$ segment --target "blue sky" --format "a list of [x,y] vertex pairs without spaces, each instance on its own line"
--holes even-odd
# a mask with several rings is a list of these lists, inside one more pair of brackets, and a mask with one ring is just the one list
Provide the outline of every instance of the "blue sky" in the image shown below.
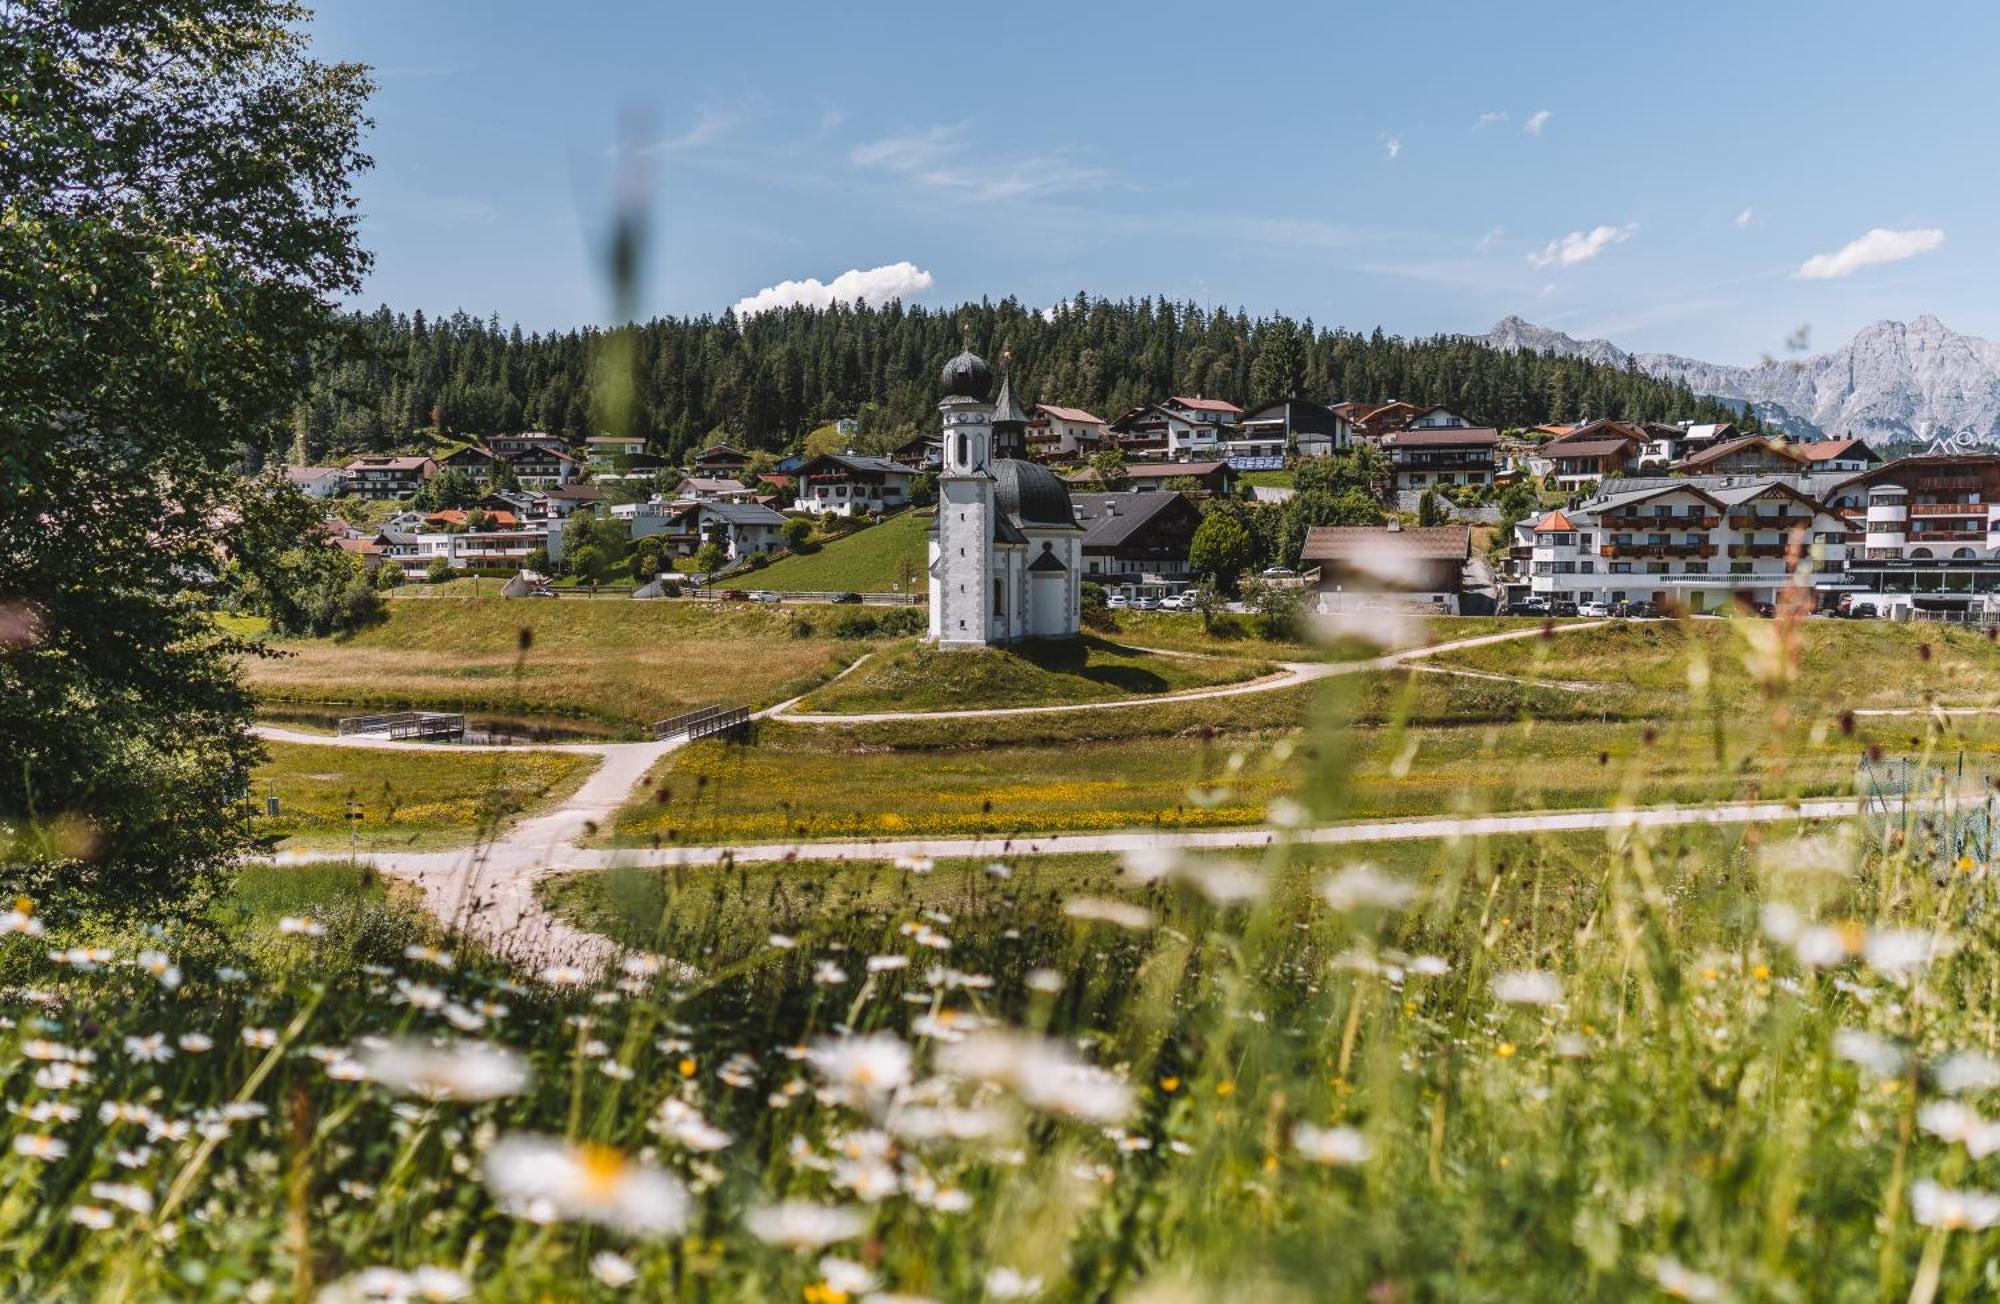
[[1073,294],[1156,294],[1390,332],[1480,331],[1508,312],[1576,334],[1722,361],[1753,362],[1808,325],[1813,350],[1835,347],[1866,322],[1934,313],[1959,330],[1999,338],[2000,120],[1990,102],[2000,5],[1339,3],[683,4],[326,0],[313,27],[319,53],[376,67],[374,171],[361,181],[365,238],[378,261],[361,303],[497,314],[530,330],[602,321],[610,312],[599,250],[621,175],[648,195],[651,222],[639,313],[714,313],[786,282],[834,283],[935,305],[1011,294],[1036,307]]

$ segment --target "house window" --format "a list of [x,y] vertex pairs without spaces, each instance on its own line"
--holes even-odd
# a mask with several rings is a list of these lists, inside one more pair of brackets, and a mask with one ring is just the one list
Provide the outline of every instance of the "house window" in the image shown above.
[[1004,584],[1001,579],[996,578],[993,583],[994,605],[994,614],[996,617],[1005,615]]

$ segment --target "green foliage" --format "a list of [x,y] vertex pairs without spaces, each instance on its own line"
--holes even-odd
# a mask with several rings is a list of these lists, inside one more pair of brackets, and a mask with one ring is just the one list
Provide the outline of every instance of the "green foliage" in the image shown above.
[[723,546],[714,542],[709,542],[702,545],[696,552],[693,559],[696,571],[709,575],[722,568],[727,559]]
[[796,552],[803,547],[812,534],[812,524],[807,518],[795,516],[788,518],[781,531],[785,546]]
[[479,500],[485,492],[469,472],[459,469],[452,469],[435,476],[424,482],[410,500],[410,506],[415,510],[427,512],[463,508]]
[[524,568],[544,576],[550,575],[552,568],[552,562],[546,547],[538,546],[529,552],[524,560]]
[[[598,354],[621,349],[637,382],[633,418],[654,436],[657,450],[677,459],[722,434],[750,449],[889,448],[920,429],[935,429],[935,369],[966,342],[992,360],[1009,348],[1015,393],[1111,413],[1173,393],[1200,393],[1246,403],[1295,394],[1320,400],[1444,402],[1496,427],[1526,427],[1587,412],[1629,420],[1746,420],[1716,402],[1633,370],[1525,352],[1497,353],[1460,337],[1403,338],[1323,329],[1280,316],[1262,319],[1155,298],[1115,301],[1081,295],[1049,318],[1015,300],[932,309],[901,304],[787,309],[750,318],[666,318],[616,331],[524,333],[461,312],[437,319],[380,309],[353,319],[363,349],[322,366],[303,420],[305,451],[317,457],[330,449],[387,449],[437,418],[439,432],[542,429],[576,438],[593,432],[589,383]],[[844,438],[832,423],[857,413],[864,435]]]
[[0,505],[0,730],[0,822],[16,836],[0,857],[70,887],[116,886],[126,901],[150,906],[244,845],[234,809],[256,750],[236,658],[245,649],[218,631],[207,613],[240,532],[227,524],[240,499],[242,446],[289,449],[310,356],[333,342],[331,301],[358,290],[367,259],[356,246],[348,177],[367,162],[358,147],[368,80],[360,67],[314,62],[295,6],[258,0],[109,0],[88,6],[43,2],[7,5],[0,21]]
[[667,568],[668,563],[664,557],[664,544],[660,536],[648,536],[637,541],[633,547],[630,568],[633,580],[643,583],[649,582],[663,570]]
[[1259,636],[1270,641],[1297,641],[1303,632],[1304,592],[1300,588],[1261,583],[1249,587],[1246,599],[1252,611]]
[[425,568],[426,581],[432,584],[446,583],[455,577],[455,572],[447,558],[440,556],[433,559]]
[[1418,523],[1422,528],[1447,524],[1452,517],[1447,505],[1440,497],[1436,489],[1425,492],[1419,499]]
[[260,479],[241,503],[235,534],[234,556],[225,573],[242,607],[267,619],[270,631],[280,636],[318,636],[355,630],[379,615],[379,600],[360,560],[339,548],[320,531],[321,506],[274,472]]
[[1127,478],[1125,455],[1120,447],[1104,448],[1092,455],[1089,463],[1093,481],[1100,490],[1116,491]]
[[1235,594],[1241,572],[1252,563],[1253,551],[1251,535],[1240,520],[1229,514],[1213,512],[1206,515],[1196,530],[1190,543],[1189,560],[1190,569],[1196,576],[1212,581],[1216,588],[1227,594]]

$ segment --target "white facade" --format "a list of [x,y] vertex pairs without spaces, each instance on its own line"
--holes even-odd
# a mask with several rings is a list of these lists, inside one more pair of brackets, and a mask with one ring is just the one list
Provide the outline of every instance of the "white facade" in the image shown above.
[[1777,481],[1759,481],[1713,492],[1690,486],[1605,497],[1546,517],[1534,527],[1529,579],[1532,594],[1549,602],[1677,602],[1696,612],[1719,610],[1738,597],[1757,603],[1775,603],[1779,592],[1792,583],[1796,564],[1811,564],[1816,573],[1837,576],[1846,559],[1846,526],[1836,515]]
[[[1067,491],[1049,470],[1033,462],[991,458],[993,406],[984,400],[986,365],[968,354],[954,361],[945,374],[955,391],[942,402],[944,459],[938,482],[936,525],[928,547],[929,637],[945,650],[1008,644],[1027,638],[1074,637],[1080,630],[1082,529],[1076,522]],[[962,370],[952,379],[961,362],[977,371]]]

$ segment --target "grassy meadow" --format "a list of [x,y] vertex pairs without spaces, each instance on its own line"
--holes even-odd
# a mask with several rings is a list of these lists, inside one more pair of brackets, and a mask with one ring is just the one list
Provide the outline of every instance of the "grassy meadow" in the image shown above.
[[759,588],[797,592],[889,592],[901,584],[904,591],[921,591],[926,582],[927,532],[933,520],[931,511],[913,509],[888,518],[884,522],[822,541],[813,551],[788,556],[742,577],[742,582]]
[[275,642],[276,657],[251,659],[246,667],[253,688],[264,700],[338,703],[366,708],[415,708],[571,715],[589,718],[635,735],[652,721],[709,702],[767,706],[826,679],[864,650],[852,641],[794,635],[799,611],[740,604],[574,600],[540,601],[443,598],[389,602],[386,620],[350,637]]
[[946,652],[922,641],[886,646],[853,672],[809,694],[800,706],[801,711],[852,714],[1030,706],[1140,698],[1246,681],[1280,671],[1275,663],[1246,657],[1168,655],[1119,645],[1087,634],[1076,641],[1030,641],[1017,646]]
[[[573,792],[598,762],[592,756],[554,751],[498,750],[476,753],[408,748],[395,751],[267,741],[267,760],[255,770],[252,785],[252,831],[281,850],[324,850],[356,846],[364,851],[433,850],[466,845]],[[346,816],[349,801],[360,803],[363,818],[354,837]],[[264,814],[266,797],[275,795],[281,810],[275,819]]]
[[1937,864],[1916,828],[1893,842],[1844,827],[1670,830],[1326,848],[1279,845],[1253,857],[788,866],[559,877],[544,888],[561,909],[641,950],[605,976],[551,969],[535,984],[450,941],[364,873],[332,866],[309,881],[258,873],[193,918],[130,925],[16,913],[0,958],[15,1071],[0,1279],[11,1294],[118,1298],[837,1299],[1958,1299],[1985,1292],[2000,1243],[1978,1160],[2000,1079],[1991,991],[2000,945],[1970,910],[1990,891],[1986,863]]

